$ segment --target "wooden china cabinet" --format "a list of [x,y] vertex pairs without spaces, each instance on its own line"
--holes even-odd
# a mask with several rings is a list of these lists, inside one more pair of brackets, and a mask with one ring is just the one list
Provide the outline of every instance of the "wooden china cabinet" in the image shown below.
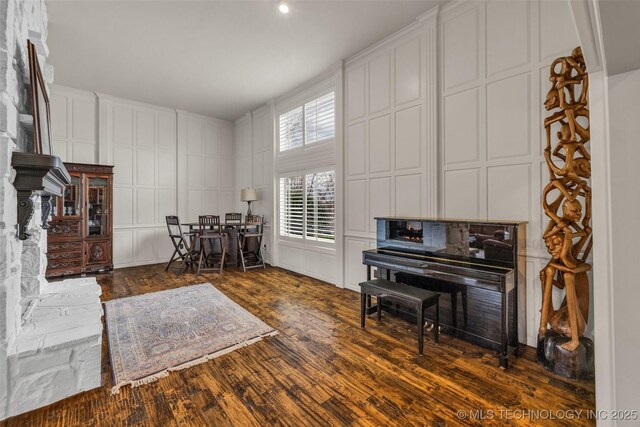
[[48,229],[48,264],[46,277],[62,276],[101,271],[113,269],[112,252],[112,224],[113,166],[70,163],[64,163],[71,177],[71,183],[65,187],[64,197],[51,197],[52,208]]

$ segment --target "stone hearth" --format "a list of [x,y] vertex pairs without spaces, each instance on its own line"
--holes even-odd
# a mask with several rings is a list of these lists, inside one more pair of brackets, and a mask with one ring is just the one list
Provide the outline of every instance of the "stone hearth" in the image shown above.
[[14,379],[10,392],[8,416],[25,412],[51,403],[77,393],[99,387],[101,383],[102,308],[100,301],[101,289],[94,278],[77,278],[48,284],[40,295],[32,299],[23,317],[23,323],[17,339],[16,353],[9,356],[10,378]]

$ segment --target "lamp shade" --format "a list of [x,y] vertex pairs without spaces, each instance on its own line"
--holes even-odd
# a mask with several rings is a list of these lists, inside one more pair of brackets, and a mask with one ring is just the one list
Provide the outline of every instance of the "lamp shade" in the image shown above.
[[251,188],[247,188],[245,189],[241,189],[241,201],[245,202],[252,201],[256,201],[257,199],[257,194],[255,189]]

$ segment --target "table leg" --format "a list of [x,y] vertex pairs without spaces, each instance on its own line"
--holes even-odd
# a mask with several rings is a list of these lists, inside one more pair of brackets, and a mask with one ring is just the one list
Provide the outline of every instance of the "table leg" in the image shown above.
[[381,320],[381,314],[382,302],[382,298],[381,296],[377,296],[376,298],[377,316],[377,321],[380,322]]
[[417,313],[418,335],[418,345],[419,355],[423,355],[423,342],[424,324],[424,320],[423,303],[419,303],[417,306]]

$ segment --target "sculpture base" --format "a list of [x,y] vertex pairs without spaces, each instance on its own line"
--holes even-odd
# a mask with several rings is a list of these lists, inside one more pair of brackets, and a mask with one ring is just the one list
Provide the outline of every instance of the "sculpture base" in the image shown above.
[[562,344],[567,343],[570,339],[564,336],[559,335],[555,331],[549,330],[543,339],[538,339],[537,354],[537,361],[548,370],[567,378],[582,380],[590,380],[594,378],[594,354],[593,341],[585,337],[581,337],[579,347],[574,351],[569,351],[562,348]]

